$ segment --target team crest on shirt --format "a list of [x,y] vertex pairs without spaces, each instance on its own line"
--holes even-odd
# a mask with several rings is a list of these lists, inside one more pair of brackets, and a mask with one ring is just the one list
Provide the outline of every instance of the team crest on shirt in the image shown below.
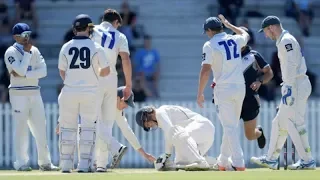
[[206,55],[206,53],[203,53],[202,56],[202,61],[205,61]]
[[8,58],[9,63],[11,64],[15,61],[14,57],[10,56]]
[[290,43],[288,44],[286,44],[285,47],[287,51],[288,52],[292,50],[293,50],[292,44]]

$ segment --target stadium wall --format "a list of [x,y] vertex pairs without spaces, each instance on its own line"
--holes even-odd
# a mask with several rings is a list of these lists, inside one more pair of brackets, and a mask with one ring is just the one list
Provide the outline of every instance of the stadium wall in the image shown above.
[[[11,169],[15,159],[14,144],[14,138],[15,122],[11,116],[11,109],[10,104],[0,104],[0,169]],[[155,156],[158,156],[164,152],[164,139],[161,130],[159,129],[147,133],[135,123],[135,112],[142,106],[148,104],[137,104],[136,108],[129,108],[124,111],[132,128],[145,150]],[[147,103],[158,107],[165,104],[180,105],[191,109],[200,113],[212,121],[216,128],[214,144],[209,151],[209,155],[216,157],[219,155],[222,136],[222,128],[215,111],[215,106],[209,102],[205,102],[205,107],[202,109],[197,106],[196,102],[192,101],[185,102],[177,101],[166,102],[161,101]],[[320,160],[320,140],[318,131],[320,128],[319,115],[320,117],[320,101],[313,100],[308,102],[307,114],[306,118],[310,142],[313,155],[318,163]],[[46,103],[45,107],[47,122],[47,134],[52,160],[55,165],[59,164],[59,158],[58,135],[55,134],[55,129],[58,118],[58,103]],[[123,136],[120,130],[115,123],[113,134],[119,141],[129,147],[128,152],[121,161],[120,168],[152,168],[153,165],[144,160],[130,145]],[[263,155],[267,153],[268,144],[262,151],[258,147],[256,141],[250,141],[246,140],[243,130],[243,123],[241,119],[239,132],[235,132],[234,136],[240,136],[240,139],[242,146],[247,167],[253,167],[249,160],[251,156]],[[262,125],[267,139],[267,145],[270,135],[271,127],[271,123],[276,113],[276,102],[262,102],[261,112],[257,123]],[[30,163],[33,167],[37,167],[37,152],[34,139],[30,134],[30,146],[29,150],[30,156]],[[291,143],[288,143],[288,163],[291,163]],[[283,153],[281,153],[281,164],[283,159]],[[75,159],[77,159],[76,154]]]

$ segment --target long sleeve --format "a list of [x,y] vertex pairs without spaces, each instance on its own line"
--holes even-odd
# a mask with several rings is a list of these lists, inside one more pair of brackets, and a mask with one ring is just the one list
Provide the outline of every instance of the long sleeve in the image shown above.
[[297,69],[298,57],[295,57],[294,52],[299,50],[294,47],[293,42],[289,39],[285,39],[281,41],[282,42],[278,45],[279,53],[280,53],[279,56],[281,69],[283,82],[287,85],[294,87],[296,83]]
[[141,148],[141,146],[138,140],[133,131],[128,123],[128,122],[126,118],[121,111],[119,111],[116,120],[116,122],[121,130],[121,131],[124,136],[129,142],[133,147],[136,151],[137,150]]
[[39,79],[47,76],[47,67],[45,61],[43,57],[37,48],[34,55],[37,58],[35,67],[32,67],[31,71],[30,69],[29,71],[29,67],[26,74],[26,78],[34,78]]
[[16,55],[16,52],[11,48],[10,48],[6,51],[5,56],[5,63],[10,74],[12,70],[14,71],[21,76],[25,76],[27,72],[28,67],[30,63],[30,58],[31,60],[32,54],[25,51],[22,60],[20,61]]

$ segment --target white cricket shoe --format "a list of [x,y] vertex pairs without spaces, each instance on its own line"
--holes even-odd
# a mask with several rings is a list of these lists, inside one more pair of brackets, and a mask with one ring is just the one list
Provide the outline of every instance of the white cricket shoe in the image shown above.
[[118,167],[123,156],[127,151],[129,149],[125,146],[123,146],[119,149],[118,153],[117,153],[113,156],[113,160],[110,167],[112,169]]
[[97,167],[96,171],[94,172],[101,173],[107,172],[106,168],[101,167]]
[[59,167],[55,166],[51,163],[49,164],[40,165],[39,169],[42,171],[58,171],[61,169]]
[[258,165],[269,168],[275,170],[276,170],[278,165],[278,161],[276,160],[267,160],[267,156],[265,155],[263,156],[257,157],[253,157],[249,160],[252,162]]
[[313,160],[311,160],[307,162],[301,159],[299,160],[294,164],[288,166],[288,169],[293,170],[315,170],[316,168],[316,162]]
[[[206,171],[210,170],[210,167],[208,163],[209,162],[203,161],[200,162],[192,163],[184,166],[183,168],[181,166],[181,169],[183,169],[186,171]],[[177,165],[178,167],[180,166],[178,165]]]

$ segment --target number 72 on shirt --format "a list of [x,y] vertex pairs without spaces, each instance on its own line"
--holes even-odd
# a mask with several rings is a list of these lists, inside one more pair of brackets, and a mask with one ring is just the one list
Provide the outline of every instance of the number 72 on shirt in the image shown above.
[[[237,51],[237,43],[232,39],[228,39],[230,40],[222,41],[221,41],[217,43],[221,46],[224,46],[226,52],[227,60],[230,60],[235,59],[239,57],[240,57],[240,55]],[[232,51],[233,49],[233,54],[231,54],[230,47]]]

